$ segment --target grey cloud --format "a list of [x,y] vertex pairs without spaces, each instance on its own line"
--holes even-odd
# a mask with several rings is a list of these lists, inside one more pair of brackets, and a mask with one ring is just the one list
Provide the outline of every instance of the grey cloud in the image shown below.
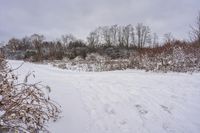
[[66,0],[0,0],[0,40],[5,41],[12,37],[21,37],[35,33],[44,34],[48,39],[52,39],[59,38],[62,34],[71,33],[81,38],[85,38],[91,30],[99,26],[106,25],[118,24],[123,25],[128,24],[132,24],[134,25],[139,22],[142,22],[150,26],[153,32],[157,32],[160,36],[167,32],[172,32],[176,37],[181,38],[186,38],[188,34],[189,28],[189,24],[193,24],[196,16],[199,9],[200,1],[198,0],[180,0],[182,1],[174,0],[150,0],[152,1],[146,0],[70,0],[72,1]]

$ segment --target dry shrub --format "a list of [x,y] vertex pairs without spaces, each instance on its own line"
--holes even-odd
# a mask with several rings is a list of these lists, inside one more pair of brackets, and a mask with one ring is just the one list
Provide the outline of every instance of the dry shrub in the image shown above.
[[[28,74],[25,78],[24,82],[22,83],[16,83],[17,79],[18,79],[16,75],[14,75],[11,69],[7,67],[6,62],[3,58],[0,58],[0,126],[6,129],[9,129],[13,131],[28,132],[34,133],[40,131],[45,132],[49,132],[46,128],[45,124],[50,120],[52,120],[56,121],[59,117],[60,109],[59,105],[52,101],[46,92],[47,89],[50,93],[50,88],[42,85],[40,83],[28,84],[28,77],[32,74]],[[1,128],[0,131],[2,130]]]

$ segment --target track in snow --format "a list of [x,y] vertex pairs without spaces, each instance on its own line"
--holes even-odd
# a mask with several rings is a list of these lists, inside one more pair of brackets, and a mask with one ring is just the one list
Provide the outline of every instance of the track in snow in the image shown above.
[[[54,133],[66,133],[64,132],[73,133],[200,133],[200,74],[195,74],[191,75],[187,74],[170,73],[166,74],[158,73],[148,73],[141,71],[129,70],[125,71],[103,72],[72,72],[51,67],[47,65],[41,65],[26,63],[16,72],[21,78],[30,71],[35,71],[36,78],[35,81],[42,81],[52,87],[52,91],[51,95],[62,107],[62,117],[58,122],[49,124],[49,129]],[[20,65],[21,61],[9,61],[9,63],[12,67],[16,67]]]

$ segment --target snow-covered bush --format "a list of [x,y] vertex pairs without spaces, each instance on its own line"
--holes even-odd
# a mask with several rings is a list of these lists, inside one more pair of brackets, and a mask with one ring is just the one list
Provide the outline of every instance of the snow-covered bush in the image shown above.
[[25,77],[24,82],[21,83],[17,82],[17,76],[13,74],[11,69],[7,67],[6,61],[4,59],[0,58],[0,132],[2,132],[2,128],[7,129],[11,131],[28,132],[34,133],[40,131],[44,132],[48,132],[45,125],[49,120],[57,120],[59,117],[60,110],[58,105],[54,102],[52,101],[48,95],[50,91],[50,87],[41,85],[40,83],[30,84],[28,83],[28,79],[31,74],[29,74]]
[[106,57],[102,56],[97,53],[90,53],[92,54],[88,54],[86,58],[87,61],[105,61],[106,59]]
[[61,63],[57,65],[57,67],[62,69],[66,69],[66,64],[65,63]]
[[130,58],[129,57],[130,63],[130,68],[143,69],[147,71],[157,71],[166,72],[170,71],[179,72],[189,72],[200,71],[200,53],[199,47],[195,47],[191,45],[187,45],[183,44],[182,45],[174,44],[175,45],[170,45],[161,47],[161,49],[157,48],[159,49],[153,48],[155,49],[149,49],[151,48],[145,50],[145,48],[142,52],[138,53],[132,54]]

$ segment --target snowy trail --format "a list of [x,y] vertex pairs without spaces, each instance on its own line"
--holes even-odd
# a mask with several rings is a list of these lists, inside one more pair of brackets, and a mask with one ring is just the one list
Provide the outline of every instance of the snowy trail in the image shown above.
[[[187,74],[169,73],[167,74],[146,72],[133,70],[106,72],[72,72],[51,67],[51,66],[26,63],[15,73],[22,73],[21,78],[27,73],[34,70],[36,77],[35,81],[43,81],[43,83],[52,87],[51,97],[57,101],[62,107],[62,117],[58,122],[49,124],[49,129],[54,133],[200,133],[200,74],[192,74],[194,75]],[[21,61],[8,61],[11,66],[16,67],[20,65]]]

